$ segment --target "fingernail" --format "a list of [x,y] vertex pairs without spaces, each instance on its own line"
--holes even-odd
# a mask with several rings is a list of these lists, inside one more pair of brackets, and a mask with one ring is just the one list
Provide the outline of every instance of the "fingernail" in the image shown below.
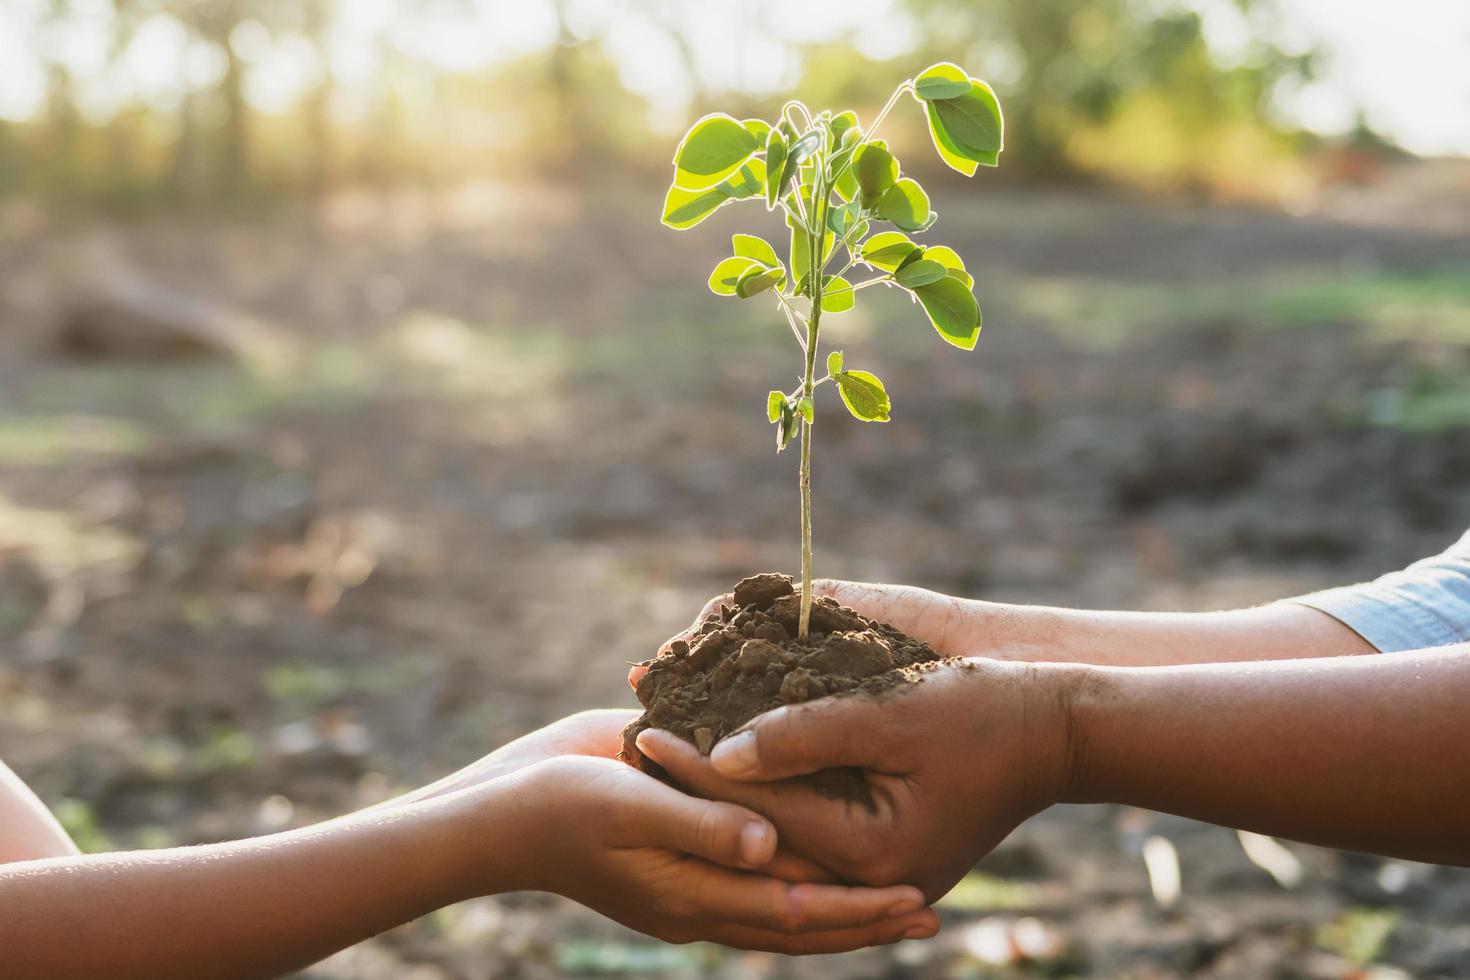
[[904,939],[926,939],[934,936],[934,931],[930,925],[915,925],[906,930],[903,936]]
[[772,831],[769,825],[760,821],[752,821],[742,829],[740,837],[740,851],[742,861],[748,866],[754,868],[768,863],[773,855]]
[[753,731],[745,731],[726,738],[715,746],[710,756],[710,763],[716,771],[726,776],[739,777],[754,771],[759,764],[756,736]]

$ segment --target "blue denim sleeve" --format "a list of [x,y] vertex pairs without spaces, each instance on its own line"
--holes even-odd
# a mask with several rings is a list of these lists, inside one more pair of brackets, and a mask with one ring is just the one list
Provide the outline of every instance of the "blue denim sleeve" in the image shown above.
[[1351,628],[1381,652],[1401,652],[1470,641],[1470,530],[1443,553],[1366,583],[1317,592],[1289,600],[1327,613]]

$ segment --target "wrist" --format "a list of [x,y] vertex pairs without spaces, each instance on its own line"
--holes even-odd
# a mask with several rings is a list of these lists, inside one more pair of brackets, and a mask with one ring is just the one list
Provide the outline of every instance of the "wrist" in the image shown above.
[[1107,720],[1122,697],[1121,683],[1125,672],[1119,669],[1085,664],[1062,664],[1056,681],[1060,718],[1060,730],[1063,734],[1062,774],[1060,803],[1092,803],[1109,801],[1102,782],[1102,757],[1106,743]]
[[531,858],[542,851],[534,837],[541,820],[530,804],[536,793],[525,785],[527,774],[521,770],[437,798],[426,805],[437,806],[445,813],[445,824],[434,833],[452,853],[449,881],[460,894],[459,900],[512,891],[540,889]]

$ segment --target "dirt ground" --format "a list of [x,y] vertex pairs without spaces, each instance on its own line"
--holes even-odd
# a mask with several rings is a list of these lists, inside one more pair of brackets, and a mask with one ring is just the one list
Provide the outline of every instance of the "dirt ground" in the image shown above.
[[[12,205],[0,223],[0,752],[92,848],[161,846],[259,833],[320,818],[433,778],[546,721],[586,706],[635,704],[623,675],[718,592],[755,570],[794,570],[797,525],[795,458],[774,454],[763,396],[798,369],[794,344],[771,307],[710,296],[703,278],[759,211],[730,209],[683,236],[657,226],[659,189],[630,179],[586,193],[526,186],[341,198],[250,218],[170,217],[130,223],[57,217]],[[936,240],[955,246],[976,276],[986,327],[973,355],[950,349],[895,295],[825,323],[824,339],[883,377],[895,404],[890,425],[864,427],[825,403],[815,453],[817,574],[905,582],[1002,600],[1163,609],[1245,604],[1378,574],[1443,547],[1470,523],[1470,178],[1436,179],[1459,211],[1345,192],[1309,217],[1139,201],[1080,191],[938,185]],[[1287,844],[1303,872],[1289,889],[1248,860],[1232,831],[1110,806],[1055,808],[1020,829],[942,904],[946,930],[931,942],[810,961],[654,943],[551,896],[511,895],[450,908],[306,970],[311,978],[473,978],[619,974],[668,977],[1309,977],[1470,976],[1470,873]],[[291,351],[262,359],[75,356],[55,348],[56,325],[88,278],[116,269],[258,319],[292,338]],[[1184,896],[1171,910],[1154,904],[1140,852],[1156,836],[1178,851]]]

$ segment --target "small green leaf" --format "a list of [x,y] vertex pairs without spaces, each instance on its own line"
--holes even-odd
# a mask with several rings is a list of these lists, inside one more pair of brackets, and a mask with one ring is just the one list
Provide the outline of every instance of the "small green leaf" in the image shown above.
[[845,238],[849,230],[856,224],[860,209],[858,203],[854,202],[838,206],[831,207],[828,212],[828,228],[839,238]]
[[936,281],[916,288],[914,292],[925,309],[934,327],[947,342],[966,350],[974,350],[981,327],[980,309],[972,293],[956,278],[946,276]]
[[780,414],[777,424],[777,446],[778,452],[784,451],[790,441],[796,437],[799,431],[800,419],[793,404],[790,400],[783,397],[780,408]]
[[677,230],[685,230],[699,223],[716,210],[733,200],[738,200],[758,196],[765,182],[765,163],[758,159],[752,159],[742,166],[733,176],[713,187],[703,190],[691,190],[675,185],[671,186],[666,197],[661,223]]
[[834,314],[845,312],[853,308],[855,301],[855,292],[852,283],[840,276],[830,275],[823,277],[823,289],[821,307],[823,312]]
[[868,239],[862,244],[860,252],[862,260],[870,265],[887,272],[894,272],[907,259],[921,249],[901,232],[881,232]]
[[759,147],[755,137],[741,122],[723,113],[714,113],[697,120],[679,143],[672,161],[677,169],[675,184],[689,190],[700,190],[713,186],[738,169]]
[[842,146],[847,133],[856,127],[859,121],[856,113],[850,110],[846,110],[832,117],[827,127],[833,138],[833,146]]
[[947,276],[948,270],[938,262],[926,259],[922,259],[907,264],[897,271],[894,277],[898,284],[910,289],[930,284]]
[[768,420],[773,423],[777,422],[780,417],[782,404],[783,406],[785,402],[785,394],[779,391],[771,390],[768,396]]
[[814,404],[811,396],[802,396],[797,403],[797,411],[808,424],[814,423]]
[[873,207],[898,178],[899,170],[898,163],[888,150],[886,142],[879,140],[864,143],[858,148],[854,157],[853,172],[861,192],[862,205],[865,209]]
[[924,248],[922,258],[934,261],[945,267],[948,274],[962,282],[967,289],[973,287],[973,277],[967,272],[961,259],[954,250],[946,246],[933,246]]
[[[788,212],[787,225],[792,229],[789,252],[791,273],[798,280],[803,279],[811,270],[809,234],[795,219],[795,212]],[[830,255],[835,246],[835,237],[830,230],[825,230],[823,238],[824,243],[823,262]]]
[[732,198],[718,189],[697,191],[671,186],[666,197],[661,223],[677,230],[684,230],[697,224],[720,207],[730,202]]
[[929,198],[920,185],[910,178],[901,178],[883,194],[876,207],[877,214],[905,231],[918,231],[928,227],[930,215]]
[[739,278],[735,287],[735,294],[741,298],[750,298],[775,286],[779,285],[785,278],[784,269],[776,268],[766,268],[754,263],[753,267]]
[[842,371],[844,359],[843,352],[839,350],[835,350],[830,352],[827,358],[827,366],[828,374],[834,376],[838,374]]
[[951,168],[967,176],[973,176],[978,167],[977,161],[967,159],[953,142],[940,119],[932,101],[926,104],[926,112],[931,138],[943,162]]
[[723,259],[715,268],[708,281],[709,288],[717,295],[726,296],[734,296],[739,280],[751,271],[763,268],[760,264],[748,257],[737,256]]
[[770,131],[766,145],[766,161],[768,173],[766,191],[767,208],[774,208],[783,193],[781,179],[784,174],[784,166],[787,155],[787,142],[781,128]]
[[953,98],[965,95],[970,89],[970,79],[962,68],[951,63],[941,62],[930,67],[915,78],[915,96],[922,100],[944,99]]
[[833,190],[845,201],[853,201],[861,191],[851,167],[849,167],[840,173],[833,185]]
[[[798,175],[802,163],[822,145],[822,134],[815,130],[811,130],[789,145],[780,183],[779,188],[784,191],[785,186]],[[803,197],[810,198],[809,193],[803,193]]]
[[[997,166],[999,153],[1003,148],[1003,118],[999,104],[992,90],[985,83],[972,79],[969,92],[957,98],[935,100],[928,103],[928,114],[932,136],[945,162],[956,169],[973,174],[974,168],[970,163]],[[966,162],[962,167],[953,158]]]
[[886,422],[890,420],[891,403],[888,395],[880,379],[868,371],[849,371],[834,374],[842,400],[853,416],[864,421]]
[[767,267],[776,268],[783,266],[773,247],[763,239],[757,236],[737,233],[732,236],[732,244],[734,255],[747,257]]

